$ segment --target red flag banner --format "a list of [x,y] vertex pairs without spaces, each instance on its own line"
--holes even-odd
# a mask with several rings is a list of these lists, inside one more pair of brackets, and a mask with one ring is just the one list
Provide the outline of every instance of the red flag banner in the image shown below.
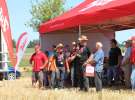
[[25,31],[24,33],[22,33],[17,42],[16,50],[17,54],[16,52],[16,59],[17,57],[16,62],[15,69],[17,69],[19,65],[19,64],[23,57],[26,49],[30,41],[29,36]]
[[10,24],[9,18],[8,11],[7,7],[6,2],[5,0],[0,0],[0,23],[1,31],[4,36],[4,38],[6,42],[8,50],[10,60],[12,65],[15,65],[15,57],[14,59],[15,56],[14,55],[13,46],[11,33]]

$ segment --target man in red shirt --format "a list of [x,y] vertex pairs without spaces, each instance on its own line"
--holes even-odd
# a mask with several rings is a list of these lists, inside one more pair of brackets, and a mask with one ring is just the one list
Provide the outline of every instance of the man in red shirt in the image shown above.
[[130,61],[132,65],[131,79],[132,90],[135,91],[135,37],[134,35],[131,39],[132,41],[131,54]]
[[31,63],[33,67],[32,80],[32,85],[35,86],[38,81],[39,83],[39,88],[43,88],[44,73],[43,71],[47,66],[48,62],[48,58],[47,57],[40,49],[40,45],[36,45],[35,48],[35,53],[31,56],[30,61],[30,65]]

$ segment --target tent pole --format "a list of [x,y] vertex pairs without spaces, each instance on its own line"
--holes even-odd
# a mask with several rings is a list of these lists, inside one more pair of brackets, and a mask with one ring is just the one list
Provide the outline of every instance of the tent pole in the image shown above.
[[80,37],[82,33],[81,32],[81,25],[79,25],[79,37]]

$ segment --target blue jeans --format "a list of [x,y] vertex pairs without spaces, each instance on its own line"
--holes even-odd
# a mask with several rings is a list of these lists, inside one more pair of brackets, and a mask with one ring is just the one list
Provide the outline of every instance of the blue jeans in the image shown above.
[[57,83],[58,87],[64,88],[65,76],[65,67],[58,67],[58,71],[56,73]]
[[51,72],[51,84],[50,84],[52,88],[55,88],[56,84],[56,72],[54,71],[55,72]]
[[80,68],[80,73],[79,82],[80,90],[83,90],[88,91],[89,87],[90,77],[85,76],[84,73],[86,69],[86,67],[82,66]]
[[96,91],[99,92],[97,91],[102,91],[102,72],[95,72],[95,81]]
[[131,80],[132,90],[135,90],[135,64],[133,64],[132,67]]
[[74,66],[72,66],[71,71],[71,78],[72,86],[75,87],[77,86],[77,81],[76,70]]
[[49,78],[48,75],[49,77],[49,72],[45,71],[43,71],[43,85],[45,86],[49,86]]
[[107,75],[108,83],[111,84],[111,82],[113,79],[113,77],[116,82],[117,78],[117,66],[110,66],[107,71]]
[[72,65],[71,72],[71,78],[72,86],[74,86],[74,67]]

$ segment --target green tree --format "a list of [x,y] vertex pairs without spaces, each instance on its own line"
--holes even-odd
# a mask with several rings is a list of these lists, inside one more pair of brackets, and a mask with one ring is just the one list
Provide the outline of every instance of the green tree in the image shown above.
[[30,11],[30,12],[32,16],[32,17],[28,23],[26,24],[29,26],[33,28],[33,30],[37,31],[40,24],[40,23],[48,21],[53,18],[63,13],[64,11],[64,6],[65,0],[39,0],[41,1],[35,0],[35,2],[32,2],[32,7]]
[[28,46],[28,48],[35,48],[33,47],[37,44],[39,44],[39,40],[33,40],[32,42],[31,40]]
[[16,48],[16,42],[13,38],[13,48]]

